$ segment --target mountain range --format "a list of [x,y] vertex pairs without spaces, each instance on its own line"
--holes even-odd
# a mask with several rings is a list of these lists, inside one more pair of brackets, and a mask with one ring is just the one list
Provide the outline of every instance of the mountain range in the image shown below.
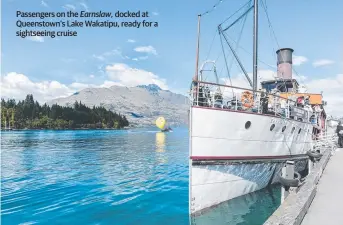
[[81,102],[89,107],[98,106],[102,106],[109,110],[119,113],[126,116],[130,123],[130,126],[139,127],[154,125],[155,121],[159,116],[164,116],[170,126],[177,126],[189,123],[188,122],[188,118],[189,100],[185,95],[174,93],[168,90],[163,90],[158,86],[154,84],[147,85],[140,85],[135,87],[113,86],[109,88],[87,88],[75,93],[68,97],[55,99],[46,103],[49,105],[57,104],[63,106],[73,106],[76,101]]

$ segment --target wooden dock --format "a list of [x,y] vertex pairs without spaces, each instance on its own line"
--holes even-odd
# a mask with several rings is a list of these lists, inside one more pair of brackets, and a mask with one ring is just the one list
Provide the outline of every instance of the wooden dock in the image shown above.
[[320,161],[316,163],[307,177],[305,183],[301,186],[292,191],[280,206],[268,219],[263,225],[299,225],[336,224],[343,225],[343,207],[341,203],[343,199],[341,195],[341,190],[343,190],[343,171],[339,165],[343,165],[343,149],[337,149],[336,151],[331,147],[323,147],[321,150],[323,151],[323,155]]
[[343,225],[343,204],[342,206],[343,198],[343,167],[342,169],[343,161],[343,148],[336,150],[335,154],[331,157],[330,161],[323,172],[322,176],[317,186],[317,192],[314,199],[307,212],[301,224],[302,225],[322,225],[326,224],[335,225]]

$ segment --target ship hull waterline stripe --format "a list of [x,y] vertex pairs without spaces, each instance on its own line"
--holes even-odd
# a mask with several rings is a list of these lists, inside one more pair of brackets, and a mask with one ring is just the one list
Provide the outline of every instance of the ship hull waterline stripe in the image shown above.
[[278,159],[276,160],[283,159],[287,160],[285,159],[303,158],[305,158],[309,157],[305,154],[301,154],[297,155],[284,155],[266,156],[192,156],[189,158],[196,161],[199,160],[205,161],[208,160],[214,161],[212,160],[255,160],[274,159]]

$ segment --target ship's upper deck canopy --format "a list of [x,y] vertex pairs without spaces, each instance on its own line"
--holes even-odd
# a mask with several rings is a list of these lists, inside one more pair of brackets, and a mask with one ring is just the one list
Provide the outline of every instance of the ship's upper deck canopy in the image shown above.
[[281,80],[273,80],[265,81],[261,82],[262,89],[264,89],[268,92],[270,92],[272,89],[276,89],[282,93],[295,91],[296,93],[298,90],[299,86],[298,82],[294,79],[283,79]]
[[321,94],[311,93],[302,93],[302,91],[298,83],[295,79],[285,79],[281,80],[273,80],[265,81],[261,82],[262,89],[264,89],[268,92],[271,92],[271,90],[276,89],[280,92],[280,96],[286,98],[290,96],[303,97],[301,96],[308,98],[309,100],[309,104],[312,105],[326,105],[326,101],[323,101],[322,96]]

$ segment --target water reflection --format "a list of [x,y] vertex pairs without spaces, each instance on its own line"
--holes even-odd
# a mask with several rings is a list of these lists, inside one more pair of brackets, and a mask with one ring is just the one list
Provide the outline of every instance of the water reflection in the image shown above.
[[[33,223],[46,224],[93,224],[97,223],[106,224],[161,224],[171,221],[175,224],[188,224],[188,150],[187,129],[179,129],[172,133],[166,134],[150,129],[135,129],[137,130],[107,131],[102,130],[88,131],[14,131],[1,133],[1,152],[2,156],[1,167],[2,172],[1,179],[2,224],[29,224]],[[164,213],[167,208],[169,213]]]
[[167,158],[165,153],[166,143],[166,134],[163,132],[160,132],[156,133],[156,143],[155,141],[156,149],[156,158],[159,164],[163,164],[167,163]]
[[165,151],[164,147],[165,149],[165,133],[163,132],[159,132],[157,133],[156,134],[156,152],[163,152]]
[[281,190],[280,186],[276,185],[271,187],[239,197],[223,203],[207,211],[202,214],[197,216],[191,217],[191,225],[201,225],[216,224],[255,225],[259,225],[263,224],[268,217],[275,211],[280,204],[281,198]]
[[[101,224],[184,224],[189,224],[188,209],[188,180],[189,176],[188,165],[188,130],[180,128],[171,133],[164,133],[149,129],[143,129],[115,131],[33,131],[3,132],[1,138],[1,178],[2,224]],[[220,224],[225,221],[230,224],[238,224],[243,222],[234,223],[235,215],[239,218],[235,221],[247,220],[246,224],[262,224],[261,220],[269,216],[277,206],[279,201],[278,196],[275,203],[264,192],[240,201],[246,201],[240,204],[239,198],[235,201],[237,206],[227,205],[196,218],[197,224]],[[223,215],[222,220],[216,218],[217,214]]]

